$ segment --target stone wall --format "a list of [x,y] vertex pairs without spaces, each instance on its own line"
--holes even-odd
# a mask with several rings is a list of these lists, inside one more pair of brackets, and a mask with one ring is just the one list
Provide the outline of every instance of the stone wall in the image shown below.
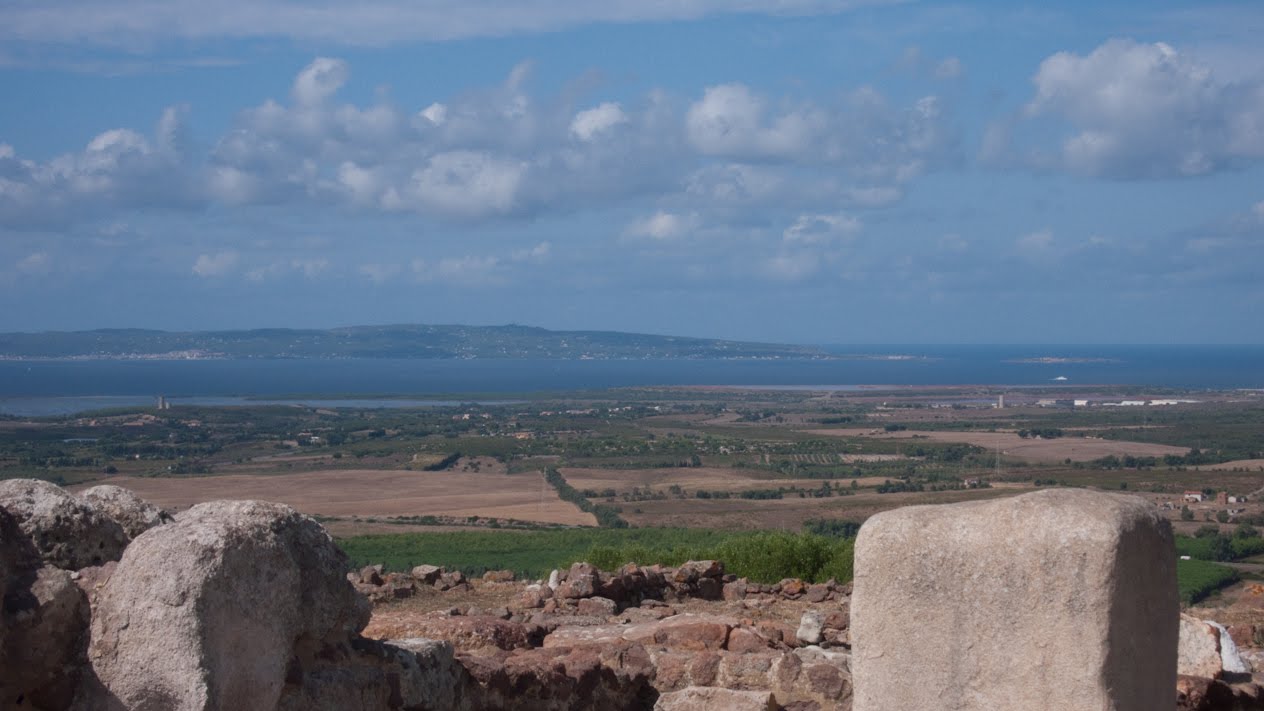
[[[1177,615],[1170,530],[1137,499],[1078,491],[1047,492],[991,502],[896,510],[871,518],[857,543],[856,586],[789,580],[763,586],[727,573],[719,561],[692,561],[679,567],[633,566],[606,572],[581,563],[539,582],[515,581],[503,571],[474,582],[432,565],[394,574],[373,566],[347,574],[348,560],[318,523],[281,504],[214,501],[171,517],[119,488],[99,487],[76,497],[51,484],[27,480],[0,483],[0,708],[57,711],[307,709],[561,711],[565,709],[793,709],[797,711],[900,709],[1257,709],[1264,701],[1227,629]],[[366,630],[373,600],[386,607],[415,594],[461,597],[480,585],[512,585],[514,602],[500,609],[476,610],[455,605],[392,629]],[[796,627],[759,618],[757,611],[786,604],[803,611]]]

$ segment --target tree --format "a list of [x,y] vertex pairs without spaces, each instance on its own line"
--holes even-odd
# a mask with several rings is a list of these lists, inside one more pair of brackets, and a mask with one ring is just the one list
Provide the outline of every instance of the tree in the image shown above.
[[1190,521],[1194,520],[1194,515],[1188,506],[1182,506],[1180,512],[1180,517],[1182,521]]

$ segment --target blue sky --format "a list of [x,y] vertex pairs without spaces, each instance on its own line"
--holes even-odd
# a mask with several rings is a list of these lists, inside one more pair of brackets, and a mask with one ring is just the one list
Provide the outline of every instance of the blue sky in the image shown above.
[[157,0],[12,0],[0,9],[0,330],[51,330],[125,326],[188,329],[416,322],[531,325],[815,343],[1260,343],[1264,308],[1264,5],[1254,2],[973,3],[795,0],[613,0],[597,3],[562,0],[368,0],[362,3]]

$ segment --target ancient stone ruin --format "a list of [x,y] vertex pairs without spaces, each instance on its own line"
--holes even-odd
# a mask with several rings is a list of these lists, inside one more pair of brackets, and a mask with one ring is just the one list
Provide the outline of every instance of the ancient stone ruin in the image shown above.
[[[348,574],[348,560],[318,523],[280,504],[228,501],[205,503],[171,517],[117,487],[98,487],[75,496],[47,482],[0,481],[0,708],[47,710],[308,710],[654,709],[844,711],[848,709],[1131,708],[1114,690],[1149,695],[1146,708],[1243,709],[1263,707],[1229,630],[1176,614],[1173,589],[1139,590],[1137,585],[1169,581],[1172,554],[1166,528],[1135,500],[1080,492],[1045,493],[993,502],[891,512],[872,519],[859,541],[857,586],[787,580],[764,586],[727,573],[718,561],[694,561],[678,567],[630,565],[608,572],[580,563],[540,581],[517,581],[505,570],[472,579],[432,565],[392,573],[374,565]],[[443,604],[415,615],[401,601],[416,597]],[[1066,689],[1041,687],[1040,664]],[[495,598],[498,606],[478,608],[465,601]],[[1179,625],[1182,677],[1175,677]]]
[[[1000,500],[941,506],[908,507],[876,515],[865,524],[857,541],[853,632],[856,711],[897,711],[934,708],[984,711],[999,708],[1088,709],[1107,711],[1148,711],[1175,707],[1177,628],[1180,612],[1170,524],[1142,499],[1076,490],[1048,490]],[[916,670],[916,683],[910,683],[909,670]]]

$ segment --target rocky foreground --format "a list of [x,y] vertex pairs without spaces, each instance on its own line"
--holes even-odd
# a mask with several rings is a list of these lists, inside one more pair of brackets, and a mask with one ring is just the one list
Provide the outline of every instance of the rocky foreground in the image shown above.
[[[850,586],[789,580],[763,586],[726,574],[720,562],[697,560],[676,568],[627,566],[607,573],[580,563],[543,581],[514,581],[509,573],[491,573],[478,581],[429,565],[405,573],[384,573],[379,566],[348,573],[348,560],[318,523],[281,504],[223,501],[198,505],[173,518],[116,486],[95,487],[76,497],[45,481],[0,481],[0,709],[418,709],[851,709]],[[1189,617],[1182,618],[1178,709],[1264,709],[1260,687],[1252,683],[1255,629],[1232,632]]]

